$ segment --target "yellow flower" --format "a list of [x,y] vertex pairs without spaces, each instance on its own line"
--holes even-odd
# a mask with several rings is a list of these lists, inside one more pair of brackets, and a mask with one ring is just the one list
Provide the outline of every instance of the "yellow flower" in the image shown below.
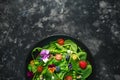
[[33,67],[34,64],[34,60],[31,60],[30,63]]
[[49,73],[55,73],[53,72],[57,69],[54,67],[53,68],[49,68],[47,69],[51,72]]
[[55,65],[53,64],[49,65],[48,66],[48,70],[51,72],[49,73],[54,73],[54,72],[56,69]]
[[75,60],[79,57],[75,54],[72,54],[73,61],[74,60]]

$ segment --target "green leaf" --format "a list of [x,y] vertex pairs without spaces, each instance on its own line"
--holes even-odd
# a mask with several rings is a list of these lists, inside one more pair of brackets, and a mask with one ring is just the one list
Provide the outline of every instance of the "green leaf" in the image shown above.
[[50,46],[51,45],[46,45],[41,48],[45,49],[48,49]]
[[35,52],[36,50],[41,51],[43,49],[39,47],[37,47],[33,49],[32,52]]
[[84,79],[88,77],[88,75],[89,77],[92,72],[92,66],[90,65],[89,64],[85,70],[82,70],[82,74],[83,72],[82,76]]
[[48,70],[44,75],[44,76],[46,79],[47,80],[52,80],[51,77],[52,79],[52,75]]
[[72,59],[71,58],[71,62],[73,70],[78,71],[79,67],[78,63],[74,60]]
[[56,73],[56,75],[61,79],[59,80],[63,80],[64,76],[66,73],[67,72],[63,72],[63,71],[59,73]]
[[66,45],[70,45],[72,50],[76,52],[77,51],[77,47],[76,43],[72,42],[74,41],[69,40],[65,40],[64,44]]
[[86,52],[79,52],[78,55],[79,56],[81,60],[86,60],[87,54]]
[[32,71],[32,67],[29,63],[28,68],[29,69],[27,70]]
[[33,65],[32,67],[32,71],[34,74],[37,70],[37,67]]
[[55,43],[57,42],[54,41],[52,42],[50,42],[48,50],[49,49],[55,49],[56,47]]
[[45,66],[41,74],[45,74],[48,70],[47,66],[46,68]]
[[65,48],[57,43],[55,43],[57,49],[63,50],[67,50]]

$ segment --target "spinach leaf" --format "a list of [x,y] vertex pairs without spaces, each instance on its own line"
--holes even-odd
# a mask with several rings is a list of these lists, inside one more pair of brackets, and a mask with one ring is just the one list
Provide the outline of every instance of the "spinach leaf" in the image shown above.
[[68,50],[62,46],[61,46],[57,43],[55,43],[57,49],[63,50],[65,50],[63,51]]
[[88,77],[92,72],[92,66],[90,65],[89,64],[85,70],[82,70],[82,74],[83,72],[82,76],[84,79]]
[[87,54],[86,52],[79,52],[78,55],[79,56],[81,60],[86,60]]
[[37,47],[33,49],[32,52],[32,53],[36,51],[37,49],[39,52],[43,49],[41,47]]
[[76,52],[77,52],[77,47],[76,43],[72,42],[74,41],[69,40],[65,40],[64,45],[70,45],[72,50]]
[[63,80],[64,76],[66,73],[67,72],[62,71],[61,72],[56,74],[60,79],[61,80]]
[[78,71],[79,67],[78,63],[74,60],[72,59],[71,58],[72,69],[76,71]]
[[57,42],[54,41],[52,42],[50,42],[48,50],[49,49],[55,49],[56,47],[55,43]]

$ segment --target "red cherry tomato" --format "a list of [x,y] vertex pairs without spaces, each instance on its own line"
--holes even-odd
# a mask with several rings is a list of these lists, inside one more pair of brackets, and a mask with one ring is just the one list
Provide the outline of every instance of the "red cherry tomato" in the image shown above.
[[57,40],[58,44],[60,45],[64,45],[64,40],[65,39],[61,38]]
[[80,61],[79,63],[79,67],[83,69],[85,69],[87,66],[87,62],[85,61]]
[[38,66],[37,69],[38,72],[42,72],[43,68],[42,66]]
[[67,76],[66,75],[65,80],[73,80],[72,77],[73,76]]

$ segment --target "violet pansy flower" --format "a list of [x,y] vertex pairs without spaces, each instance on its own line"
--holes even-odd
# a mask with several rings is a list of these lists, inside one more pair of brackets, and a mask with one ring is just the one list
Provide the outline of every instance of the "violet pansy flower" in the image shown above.
[[41,59],[46,63],[47,62],[50,55],[49,52],[49,50],[42,50],[40,53]]

